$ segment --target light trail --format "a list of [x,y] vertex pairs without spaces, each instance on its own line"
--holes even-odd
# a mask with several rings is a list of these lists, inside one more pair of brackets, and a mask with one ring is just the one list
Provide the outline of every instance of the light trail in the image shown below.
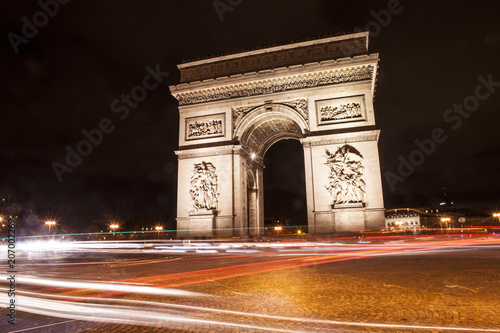
[[[17,283],[29,285],[47,286],[59,288],[85,289],[88,290],[101,290],[112,291],[120,293],[132,293],[156,295],[187,297],[196,297],[205,296],[204,294],[176,289],[166,289],[141,286],[135,286],[128,284],[123,284],[118,282],[110,283],[85,282],[77,281],[68,281],[52,279],[44,279],[39,277],[29,276],[17,276],[16,279]],[[5,275],[0,277],[0,279],[6,281],[9,276]]]
[[[314,257],[306,256],[301,256],[297,258],[283,259],[215,268],[162,275],[119,280],[116,282],[127,283],[160,284],[158,288],[172,288],[211,281],[262,273],[279,270],[293,268],[343,261],[363,258],[381,255],[381,251],[392,251],[385,254],[398,254],[411,251],[412,252],[428,248],[426,247],[420,247],[413,249],[394,247],[385,247],[367,250],[359,251],[353,251],[346,254],[328,255],[318,255]],[[93,291],[88,289],[87,290],[67,291],[62,294],[75,294],[74,302],[81,299],[78,295],[84,293],[90,293]],[[116,291],[111,293],[94,295],[94,297],[109,297],[127,293],[127,292]],[[441,245],[445,247],[448,243]]]
[[[480,243],[483,244],[484,240],[480,241],[476,240],[459,241],[459,243],[452,241],[440,242],[437,244],[434,242],[425,242],[409,248],[406,244],[402,249],[400,244],[389,246],[383,245],[372,248],[359,251],[351,251],[346,254],[342,254],[331,255],[321,254],[314,256],[303,256],[301,255],[297,258],[283,259],[230,266],[162,275],[119,280],[114,283],[153,284],[162,284],[151,289],[180,287],[182,286],[242,276],[262,273],[279,270],[357,259],[381,255],[386,255],[407,253],[457,247],[468,246]],[[109,293],[96,295],[93,297],[108,297],[128,293],[141,292],[125,286],[119,287],[112,283],[110,287],[106,287],[101,283],[86,286],[75,284],[58,284],[54,281],[51,286],[61,287],[65,287],[78,290],[67,291],[62,293],[75,295],[74,302],[81,299],[79,295],[87,293],[93,293],[97,290],[105,290],[112,291]],[[498,242],[498,240],[493,240],[491,242]],[[354,248],[359,248],[358,244]]]
[[[102,309],[106,309],[105,313],[108,317],[101,315],[97,318],[92,318],[90,321],[99,321],[114,322],[122,316],[137,315],[142,316],[141,320],[135,320],[133,324],[138,325],[145,325],[152,326],[152,322],[144,321],[143,318],[159,318],[163,321],[178,321],[183,322],[187,320],[193,323],[201,323],[228,326],[241,327],[271,331],[290,332],[303,332],[295,330],[289,330],[278,328],[249,325],[244,325],[237,323],[201,320],[195,317],[189,317],[179,316],[162,313],[162,316],[143,316],[143,311],[130,311],[131,307],[120,306],[102,305],[94,303],[74,303],[69,309],[65,306],[66,302],[45,300],[39,305],[36,298],[22,296],[27,298],[23,301],[36,300],[29,303],[29,308],[35,307],[37,312],[33,312],[28,309],[20,309],[23,311],[45,315],[51,315],[50,311],[55,311],[60,310],[59,306],[63,307],[66,314],[84,309],[83,312],[88,314],[89,310],[84,308],[97,308],[100,313]],[[221,314],[269,319],[283,321],[288,321],[312,324],[318,324],[334,326],[346,326],[369,327],[399,329],[416,329],[479,332],[500,332],[500,329],[433,326],[423,325],[408,325],[358,322],[327,320],[269,315],[245,312],[186,305],[146,301],[108,298],[97,300],[107,302],[118,302],[154,306],[165,308],[176,308],[191,311],[200,311]],[[24,292],[22,294],[31,294],[59,298],[70,298],[70,296],[54,295],[47,295],[38,293]],[[82,320],[80,314],[82,312],[77,312],[78,316],[73,320]],[[85,300],[96,300],[90,297],[84,297]],[[322,328],[308,327],[308,329],[324,329]],[[131,325],[129,317],[126,322]],[[40,308],[47,309],[45,313]],[[72,318],[68,315],[63,318]],[[158,315],[161,312],[153,312]],[[159,325],[156,322],[153,326]]]
[[[483,332],[500,332],[500,329],[406,325],[325,320],[306,318],[295,318],[199,307],[185,305],[110,298],[102,298],[127,293],[177,296],[216,297],[216,296],[174,289],[162,289],[272,271],[384,255],[396,255],[448,250],[454,250],[477,246],[488,248],[499,248],[500,239],[468,239],[457,241],[442,241],[436,242],[423,240],[416,244],[403,243],[375,244],[364,246],[356,244],[333,247],[329,244],[305,246],[300,244],[305,249],[315,252],[311,254],[301,252],[296,254],[297,258],[283,259],[170,274],[128,279],[105,283],[97,282],[53,280],[30,276],[17,278],[20,284],[40,285],[60,288],[77,289],[57,295],[30,293],[38,296],[64,299],[72,301],[57,301],[34,297],[24,296],[27,292],[20,292],[23,301],[18,310],[47,316],[89,321],[100,321],[123,324],[156,326],[160,323],[185,323],[205,325],[214,325],[282,332],[302,332],[295,330],[288,330],[281,327],[265,327],[226,321],[208,320],[201,318],[161,312],[147,312],[128,306],[102,305],[95,302],[125,302],[129,304],[139,304],[164,308],[169,307],[187,311],[196,311],[238,316],[246,316],[281,321],[293,321],[308,324],[337,326],[368,327],[395,329],[408,329]],[[92,293],[98,290],[104,290],[110,293],[87,297],[74,295],[80,293]],[[311,332],[318,327],[309,327],[303,332]],[[77,300],[95,301],[94,303],[82,303]],[[146,286],[154,283],[163,285],[152,287]],[[290,251],[298,251],[292,248],[296,245],[290,245]],[[234,257],[253,257],[253,255]],[[6,275],[0,278],[5,281]],[[94,316],[96,311],[100,313]],[[91,316],[90,320],[85,316]]]
[[[202,319],[190,316],[177,315],[167,313],[136,310],[129,306],[119,306],[105,305],[93,303],[71,303],[37,298],[18,295],[19,303],[17,310],[45,316],[56,316],[62,318],[85,321],[93,321],[113,323],[118,323],[126,325],[155,326],[161,326],[165,323],[175,323],[204,324],[252,329],[277,332],[306,333],[309,331],[292,330],[239,323],[218,321]],[[2,299],[0,303],[3,307],[8,304]]]

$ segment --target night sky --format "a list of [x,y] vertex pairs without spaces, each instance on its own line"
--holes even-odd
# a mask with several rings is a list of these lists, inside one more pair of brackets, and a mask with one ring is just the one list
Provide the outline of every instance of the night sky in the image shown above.
[[[176,100],[169,93],[168,86],[179,82],[179,73],[175,64],[201,57],[280,44],[371,28],[370,53],[379,53],[381,58],[374,106],[377,126],[381,131],[379,145],[386,208],[439,204],[443,187],[456,206],[495,210],[500,202],[499,184],[500,147],[498,140],[500,102],[500,1],[463,2],[402,0],[396,12],[382,24],[374,24],[376,14],[394,5],[395,1],[312,1],[232,0],[231,9],[219,15],[212,0],[87,1],[73,0],[59,7],[58,12],[40,25],[37,32],[24,30],[33,35],[14,48],[9,36],[23,36],[23,24],[44,18],[36,13],[42,9],[36,1],[15,0],[2,3],[0,9],[2,40],[0,44],[1,101],[0,192],[3,196],[11,195],[26,208],[55,212],[66,224],[84,228],[90,219],[104,213],[161,217],[168,222],[175,218],[177,162],[174,152],[178,147],[178,113]],[[74,149],[85,137],[82,131],[97,129],[104,118],[110,119],[112,128],[82,161],[59,179],[53,169],[54,162],[64,163],[68,146]],[[111,110],[112,103],[141,83],[148,67],[171,73],[122,119]],[[413,172],[391,186],[386,178],[387,172],[398,175],[399,157],[407,159],[418,147],[414,141],[430,139],[435,128],[441,128],[446,136]],[[286,150],[268,156],[268,188],[280,190],[274,157],[290,160],[289,170],[301,169],[294,148],[288,156]],[[447,110],[464,103],[474,110],[463,115]],[[290,192],[290,199],[304,191],[299,188],[288,188],[284,185],[281,191]],[[476,88],[482,83],[479,77],[491,82],[488,88]],[[477,89],[481,92],[481,100],[474,97]]]

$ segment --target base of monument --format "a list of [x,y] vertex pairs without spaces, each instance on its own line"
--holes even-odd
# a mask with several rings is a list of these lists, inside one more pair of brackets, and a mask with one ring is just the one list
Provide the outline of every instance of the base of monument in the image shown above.
[[186,218],[177,220],[177,237],[181,238],[192,237],[213,237],[214,233],[216,220],[216,211],[210,210],[198,210],[200,211],[193,212]]
[[358,206],[343,206],[341,210],[336,205],[336,208],[329,211],[318,211],[314,212],[314,224],[309,224],[310,233],[320,235],[347,232],[357,232],[367,230],[378,230],[385,225],[385,209],[368,209],[358,204]]

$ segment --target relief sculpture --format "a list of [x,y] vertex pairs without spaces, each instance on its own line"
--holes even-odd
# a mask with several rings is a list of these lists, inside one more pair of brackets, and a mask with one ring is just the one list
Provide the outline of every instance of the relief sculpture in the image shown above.
[[215,120],[196,121],[188,124],[188,138],[204,136],[209,136],[221,134],[223,133],[222,122],[220,118]]
[[192,199],[195,210],[206,209],[208,210],[217,209],[219,193],[218,192],[218,179],[216,173],[215,174],[216,168],[211,162],[202,162],[194,165],[193,173],[190,184],[191,184],[190,194]]
[[327,150],[326,152],[328,156],[326,165],[327,164],[330,169],[329,178],[329,183],[326,187],[330,194],[333,200],[333,205],[338,204],[360,203],[364,203],[365,183],[363,180],[364,168],[362,165],[363,156],[354,148],[348,145],[344,145],[333,154]]
[[320,108],[321,121],[336,120],[352,118],[362,117],[361,109],[361,105],[358,103],[348,103],[344,104],[335,106],[325,106]]

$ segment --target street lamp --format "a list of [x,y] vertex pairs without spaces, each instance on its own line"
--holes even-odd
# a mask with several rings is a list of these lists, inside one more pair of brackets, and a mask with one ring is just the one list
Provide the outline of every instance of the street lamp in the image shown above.
[[115,230],[119,228],[119,225],[115,223],[114,223],[109,226],[112,231],[114,237],[115,233]]
[[281,230],[282,232],[282,227],[280,226],[275,226],[274,229],[277,233],[278,235],[279,238],[279,234]]
[[163,227],[161,226],[156,226],[155,228],[157,231],[157,238],[159,238],[159,234],[162,229],[163,231]]
[[50,235],[50,231],[51,227],[55,225],[57,223],[54,221],[47,221],[44,223],[48,226],[49,232]]
[[[451,219],[449,218],[441,218],[441,223],[445,223],[446,225],[447,228],[448,226],[448,221],[449,223]],[[441,227],[442,229],[442,224]]]

